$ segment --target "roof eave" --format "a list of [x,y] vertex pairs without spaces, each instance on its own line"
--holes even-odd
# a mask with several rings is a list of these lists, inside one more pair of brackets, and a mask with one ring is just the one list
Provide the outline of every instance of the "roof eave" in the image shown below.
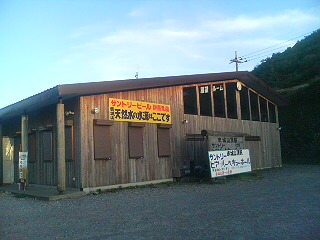
[[12,117],[26,113],[53,104],[57,102],[60,96],[58,88],[58,86],[52,88],[32,96],[22,100],[18,102],[1,109],[0,110],[0,119],[4,119]]
[[134,79],[111,81],[84,83],[59,85],[4,108],[0,110],[0,119],[8,118],[19,115],[57,103],[60,97],[64,100],[77,96],[94,95],[124,91],[133,91],[153,88],[170,87],[174,86],[196,84],[210,82],[230,80],[236,79],[244,83],[244,84],[268,98],[278,106],[286,106],[288,101],[273,89],[252,74],[246,71],[241,71],[239,72],[228,72],[190,75],[178,76],[162,77],[138,79]]

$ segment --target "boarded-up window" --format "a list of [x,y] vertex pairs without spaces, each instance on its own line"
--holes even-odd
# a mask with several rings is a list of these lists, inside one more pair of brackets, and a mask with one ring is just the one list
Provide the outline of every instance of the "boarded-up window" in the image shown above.
[[158,141],[158,155],[159,157],[163,157],[170,156],[171,154],[171,150],[170,143],[171,145],[170,134],[170,129],[172,126],[173,125],[162,124],[160,125],[158,125],[157,133]]
[[142,158],[144,157],[143,140],[143,131],[145,124],[143,123],[129,123],[128,137],[129,139],[129,157],[132,158]]
[[242,120],[250,120],[250,116],[249,101],[248,92],[248,88],[247,88],[243,86],[242,85],[242,89],[240,91],[240,98],[241,112],[241,116]]
[[261,121],[264,122],[268,122],[268,114],[267,103],[266,99],[265,99],[261,97],[259,97],[260,107],[260,111]]
[[184,109],[184,113],[187,114],[191,114],[196,115],[198,114],[197,103],[197,98],[196,87],[186,87],[188,88],[183,88],[183,93]]
[[111,127],[113,123],[112,121],[95,119],[94,122],[94,159],[97,160],[107,160],[111,159],[112,155],[111,138]]
[[236,92],[236,83],[227,83],[226,86],[226,92],[227,110],[227,117],[233,119],[237,119],[237,109]]
[[42,131],[41,143],[42,155],[42,160],[45,161],[53,161],[53,144],[52,131]]
[[254,121],[259,121],[260,119],[259,115],[258,98],[257,94],[251,91],[250,92],[250,97],[251,113],[251,119]]
[[276,123],[276,114],[275,105],[270,102],[268,102],[269,114],[269,116],[270,122],[275,123]]
[[30,163],[35,162],[36,162],[37,158],[36,149],[36,134],[37,133],[33,132],[28,135],[28,160]]
[[205,85],[207,86],[199,86],[199,90],[200,108],[200,115],[205,116],[212,116],[212,110],[211,93],[211,86],[209,85]]
[[222,84],[216,84],[212,87],[213,92],[214,104],[214,116],[217,117],[226,117],[225,108],[224,91],[224,85]]
[[65,150],[66,160],[69,161],[75,160],[74,159],[74,133],[73,126],[66,126],[65,129]]

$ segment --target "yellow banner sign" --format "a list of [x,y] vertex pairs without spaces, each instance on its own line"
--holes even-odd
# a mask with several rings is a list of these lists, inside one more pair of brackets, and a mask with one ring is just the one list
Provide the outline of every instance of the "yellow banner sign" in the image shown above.
[[170,105],[152,103],[136,101],[119,99],[109,98],[109,119],[115,121],[138,122],[156,123],[167,124],[171,124],[171,112]]

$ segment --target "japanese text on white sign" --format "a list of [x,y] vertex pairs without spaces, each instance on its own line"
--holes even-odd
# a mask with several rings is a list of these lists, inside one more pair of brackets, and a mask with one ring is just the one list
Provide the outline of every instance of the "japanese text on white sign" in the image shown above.
[[27,177],[27,164],[28,152],[19,152],[19,179],[26,179]]
[[249,149],[241,149],[237,150],[233,150],[215,151],[209,151],[208,153],[209,157],[209,161],[211,172],[211,178],[225,176],[229,175],[242,173],[251,171],[251,162],[249,153]]

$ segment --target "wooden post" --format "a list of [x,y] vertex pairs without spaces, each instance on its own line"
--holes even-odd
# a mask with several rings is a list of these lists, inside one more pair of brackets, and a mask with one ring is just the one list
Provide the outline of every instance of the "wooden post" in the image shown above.
[[237,111],[238,119],[241,120],[242,118],[241,108],[241,104],[240,100],[241,101],[240,97],[240,93],[241,89],[239,91],[238,87],[236,91],[235,89],[236,93],[236,97]]
[[[26,114],[22,114],[24,115],[21,115],[21,152],[28,152],[28,117]],[[28,185],[28,165],[27,167],[28,162],[26,162],[26,168],[23,168],[22,171],[22,178],[19,180],[25,185],[23,186]],[[20,170],[19,171],[20,173]]]
[[56,110],[57,118],[57,159],[58,171],[57,169],[58,181],[57,189],[60,194],[61,194],[65,191],[66,187],[66,174],[65,153],[65,134],[64,113],[64,103],[63,105],[61,98],[60,101],[57,105],[57,112]]
[[0,121],[0,185],[4,184],[3,183],[3,141],[2,128],[2,124]]

